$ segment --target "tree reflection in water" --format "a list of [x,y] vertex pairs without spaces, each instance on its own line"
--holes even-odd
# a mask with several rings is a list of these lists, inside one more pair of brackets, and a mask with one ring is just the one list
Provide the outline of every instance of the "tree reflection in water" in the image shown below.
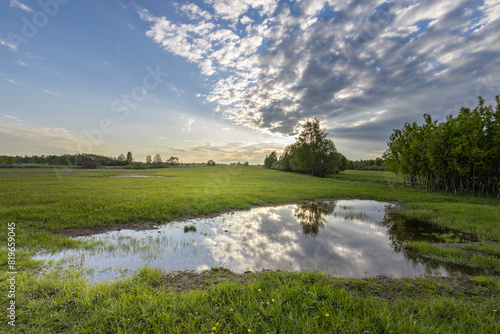
[[295,210],[294,215],[298,218],[303,230],[304,235],[311,235],[315,238],[319,232],[319,228],[325,228],[326,216],[330,215],[334,212],[336,205],[336,201],[311,201],[309,202],[305,202],[297,205],[297,209]]

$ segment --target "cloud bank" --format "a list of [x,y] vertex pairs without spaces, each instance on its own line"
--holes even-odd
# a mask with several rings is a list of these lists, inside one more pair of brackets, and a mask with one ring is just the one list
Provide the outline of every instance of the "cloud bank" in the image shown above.
[[478,93],[489,99],[500,92],[500,84],[497,78],[500,70],[500,2],[491,0],[480,1],[432,0],[408,1],[366,1],[312,0],[290,1],[260,0],[205,0],[202,4],[186,3],[176,6],[177,15],[165,16],[170,13],[152,13],[143,7],[136,10],[149,27],[145,34],[166,51],[198,65],[202,73],[212,85],[211,90],[204,98],[217,104],[216,111],[236,123],[267,133],[294,134],[306,118],[319,117],[337,137],[385,142],[392,129],[408,121],[420,120],[424,112],[443,120],[446,113],[457,111],[460,105],[473,104]]

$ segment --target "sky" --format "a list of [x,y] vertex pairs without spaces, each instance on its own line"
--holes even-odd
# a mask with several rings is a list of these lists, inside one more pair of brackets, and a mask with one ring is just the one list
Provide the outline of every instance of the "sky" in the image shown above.
[[479,94],[490,104],[500,92],[500,1],[433,1],[244,0],[154,1],[50,0],[0,0],[0,155],[24,155],[92,153],[115,157],[130,150],[137,161],[145,161],[146,155],[176,156],[183,162],[200,162],[212,159],[219,163],[238,162],[262,163],[265,155],[293,143],[306,119],[318,118],[341,153],[351,160],[375,158],[382,155],[393,129],[401,128],[406,122],[422,122],[424,112],[440,121],[457,114],[461,106],[474,108]]

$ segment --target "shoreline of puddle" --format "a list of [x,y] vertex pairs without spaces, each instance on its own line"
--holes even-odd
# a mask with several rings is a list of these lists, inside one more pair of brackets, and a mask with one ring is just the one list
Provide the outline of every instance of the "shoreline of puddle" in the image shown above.
[[[321,200],[293,204],[260,206],[247,210],[222,212],[203,217],[187,218],[160,225],[152,223],[145,230],[143,224],[135,224],[140,230],[131,230],[124,227],[110,226],[113,230],[91,235],[76,237],[91,241],[103,241],[102,249],[88,251],[80,249],[63,251],[51,255],[38,253],[34,258],[59,260],[72,256],[76,263],[80,262],[83,269],[95,270],[89,279],[99,281],[124,277],[122,272],[132,272],[145,266],[157,267],[166,271],[191,270],[201,271],[221,266],[237,273],[266,270],[325,272],[327,276],[357,278],[384,276],[395,278],[403,277],[448,276],[457,268],[438,261],[426,260],[404,249],[401,245],[402,236],[394,233],[383,242],[384,236],[393,226],[401,226],[401,208],[397,203],[350,199]],[[418,221],[422,224],[435,227],[440,231],[451,231],[432,223]],[[197,228],[197,232],[184,232],[183,227],[193,225]],[[366,212],[356,212],[353,204],[358,205],[358,209],[364,207]],[[434,237],[433,230],[426,234],[426,238]],[[248,222],[239,221],[244,218],[253,216]],[[280,216],[286,216],[284,222],[276,219]],[[107,267],[98,266],[106,262]],[[390,221],[398,216],[395,222]]]

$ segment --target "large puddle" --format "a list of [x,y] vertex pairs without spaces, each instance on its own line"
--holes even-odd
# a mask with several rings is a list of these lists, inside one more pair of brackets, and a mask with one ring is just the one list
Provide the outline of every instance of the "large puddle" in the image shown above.
[[[136,269],[146,266],[163,268],[168,271],[189,269],[201,271],[213,267],[223,266],[235,272],[256,271],[267,269],[290,271],[318,271],[330,276],[360,278],[381,275],[392,277],[415,277],[425,275],[447,275],[454,271],[463,271],[464,268],[445,267],[438,263],[426,261],[406,251],[402,245],[407,240],[429,240],[439,242],[439,234],[444,232],[433,225],[402,219],[393,209],[393,204],[361,200],[339,200],[335,201],[314,201],[293,205],[255,208],[251,210],[224,214],[214,218],[169,223],[154,230],[125,230],[108,232],[79,238],[90,241],[102,241],[94,250],[83,249],[69,250],[51,254],[37,254],[36,259],[59,261],[65,265],[78,264],[89,270],[89,279],[94,282],[118,278]],[[196,231],[186,229],[194,225]],[[468,236],[458,235],[455,237],[464,238]]]

